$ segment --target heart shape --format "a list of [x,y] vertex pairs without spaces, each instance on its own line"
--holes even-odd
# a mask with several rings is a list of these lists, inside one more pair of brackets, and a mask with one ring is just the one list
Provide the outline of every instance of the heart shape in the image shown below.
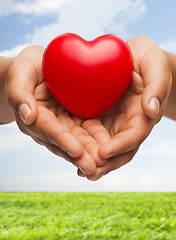
[[60,104],[73,114],[81,118],[85,119],[97,117],[108,109],[123,95],[129,84],[132,76],[133,66],[133,60],[129,45],[120,38],[112,34],[104,35],[97,38],[91,41],[87,41],[75,34],[71,33],[66,33],[61,35],[60,35],[51,41],[44,52],[42,66],[44,79],[48,88],[52,94],[58,101]]

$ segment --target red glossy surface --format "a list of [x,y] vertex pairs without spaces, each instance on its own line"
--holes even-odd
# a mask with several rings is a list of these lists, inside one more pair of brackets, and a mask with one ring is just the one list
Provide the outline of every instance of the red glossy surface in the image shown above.
[[48,88],[55,98],[69,111],[75,115],[82,118],[92,118],[101,114],[113,105],[122,95],[129,85],[132,75],[133,65],[133,61],[131,52],[127,44],[120,38],[114,35],[107,35],[101,36],[91,41],[87,41],[75,34],[70,33],[66,33],[57,37],[49,44],[44,53],[43,58],[43,76]]

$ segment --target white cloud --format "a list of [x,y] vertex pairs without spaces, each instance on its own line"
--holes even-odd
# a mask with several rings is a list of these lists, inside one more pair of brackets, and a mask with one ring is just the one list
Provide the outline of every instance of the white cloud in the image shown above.
[[126,173],[119,173],[117,172],[111,173],[100,180],[96,182],[91,182],[85,179],[80,178],[76,175],[74,171],[65,171],[60,172],[49,172],[30,174],[25,174],[14,176],[6,176],[0,177],[0,191],[176,191],[175,179],[175,175],[153,174],[146,172],[144,174]]
[[160,45],[161,48],[167,51],[174,52],[176,52],[176,40],[173,40],[167,43],[163,44]]
[[75,181],[76,177],[74,174],[70,174],[70,172],[60,172],[56,173],[56,172],[49,173],[45,172],[47,173],[41,173],[35,174],[29,175],[31,174],[19,174],[16,176],[9,176],[1,177],[0,180],[0,191],[2,191],[2,187],[4,189],[10,190],[8,189],[13,189],[13,191],[20,190],[24,191],[41,190],[47,189],[49,191],[50,189],[54,190],[52,188],[57,189],[59,185],[62,189],[63,186],[66,187],[69,185],[75,184],[76,180]]
[[127,3],[126,8],[119,12],[114,19],[113,23],[110,29],[110,30],[123,36],[125,37],[129,35],[126,33],[128,24],[132,22],[134,22],[141,18],[141,17],[147,10],[147,8],[143,1],[144,0],[138,0],[134,1],[127,1]]
[[1,0],[0,5],[0,17],[4,15],[6,15],[9,10],[14,4],[14,0]]
[[0,56],[13,57],[17,56],[23,49],[29,45],[31,44],[28,43],[27,43],[20,45],[16,46],[11,49],[0,52]]
[[[20,174],[12,176],[13,175],[9,176],[0,177],[0,191],[86,191],[91,190],[90,186],[94,184],[94,182],[91,182],[85,179],[81,178],[76,175],[76,171],[63,171],[61,172],[43,172],[31,174]],[[87,182],[87,188],[86,186],[85,182],[86,184]]]
[[15,3],[15,0],[3,0],[0,9],[0,16],[3,13],[7,15],[15,12],[17,13],[26,14],[33,13],[37,15],[47,14],[53,11],[57,12],[58,18],[56,22],[52,24],[38,28],[35,28],[34,33],[26,35],[26,43],[16,46],[11,49],[6,50],[0,53],[0,55],[7,56],[17,56],[24,47],[31,44],[36,44],[45,46],[55,37],[59,34],[66,32],[74,32],[80,35],[86,39],[92,39],[100,35],[107,33],[115,33],[123,38],[127,38],[129,34],[128,29],[128,24],[140,18],[144,14],[146,10],[146,6],[142,0],[134,0],[136,1],[128,0],[88,0],[59,0],[52,0],[22,1]]
[[176,141],[171,139],[168,139],[160,137],[150,137],[145,141],[144,146],[140,152],[141,155],[156,155],[160,156],[167,155],[165,156],[174,155],[176,156]]
[[32,1],[34,0],[17,1],[13,0],[1,0],[0,11],[0,16],[6,15],[5,16],[15,13],[26,15],[30,15],[28,14],[40,16],[57,12],[60,7],[63,3],[67,1],[68,0],[38,0]]
[[128,0],[83,0],[85,1],[79,0],[53,0],[21,1],[16,3],[15,0],[3,0],[2,3],[3,3],[0,7],[0,15],[5,14],[17,13],[26,14],[32,13],[38,15],[46,14],[52,12],[58,13],[58,18],[56,22],[52,24],[38,28],[35,28],[34,33],[26,35],[26,43],[4,51],[0,53],[1,55],[6,56],[14,56],[18,55],[21,50],[28,45],[32,44],[36,44],[45,46],[55,37],[59,34],[66,32],[74,32],[89,40],[106,33],[115,33],[123,38],[127,38],[129,34],[128,28],[128,24],[140,18],[144,14],[146,10],[146,6],[142,0],[134,0],[136,1]]
[[121,172],[123,173],[118,173],[118,171],[111,173],[100,182],[100,189],[102,189],[105,191],[175,191],[176,189],[175,178],[175,174],[170,174],[168,177],[168,174],[162,174],[146,172],[141,173],[141,172],[137,174],[133,172],[129,173]]
[[0,153],[12,152],[16,150],[20,150],[28,147],[32,140],[28,137],[21,133],[18,129],[18,128],[15,123],[11,123],[13,124],[8,124],[0,127]]
[[115,33],[123,38],[128,36],[128,24],[140,18],[146,11],[146,7],[142,0],[138,0],[134,1],[130,0],[91,0],[87,1],[77,0],[70,0],[61,6],[58,13],[58,18],[57,22],[47,26],[40,28],[36,28],[33,34],[27,36],[27,40],[35,44],[41,44],[45,46],[50,41],[59,34],[65,32],[74,32],[89,40],[103,34],[108,33]]
[[56,156],[52,153],[45,147],[38,144],[34,142],[34,140],[30,137],[22,133],[15,122],[12,123],[3,125],[0,125],[0,154],[8,153],[11,152],[12,154],[12,160],[13,158],[13,154],[15,151],[20,155],[24,157],[24,158],[26,162],[26,159],[24,153],[25,152],[21,153],[19,152],[23,150],[30,151],[32,150],[35,153],[37,160],[33,160],[29,159],[30,162],[40,163],[42,164],[44,158],[46,159],[53,158],[54,160],[54,155],[57,159],[61,157]]

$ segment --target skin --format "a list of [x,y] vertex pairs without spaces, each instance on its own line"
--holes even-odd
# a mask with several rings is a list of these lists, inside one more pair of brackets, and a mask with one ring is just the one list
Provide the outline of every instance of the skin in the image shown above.
[[176,59],[176,54],[169,52],[165,52],[166,56],[167,55],[171,68],[172,76],[172,80],[173,78],[170,94],[167,102],[167,106],[165,110],[164,115],[165,116],[173,120],[176,120],[176,113],[175,109],[176,97],[176,69],[175,65]]
[[[21,131],[30,136],[38,143],[46,147],[55,154],[64,158],[73,164],[78,168],[78,175],[82,177],[86,177],[91,180],[96,180],[111,171],[117,169],[130,161],[136,153],[140,145],[147,137],[150,133],[152,129],[159,121],[164,114],[172,119],[176,119],[176,115],[173,110],[176,99],[175,88],[175,71],[174,67],[175,55],[165,52],[158,47],[154,41],[145,36],[137,36],[127,41],[131,49],[134,60],[134,69],[131,84],[125,93],[117,103],[110,109],[96,119],[84,120],[77,118],[66,111],[51,95],[47,89],[42,74],[42,56],[45,49],[39,46],[29,46],[22,51],[17,58],[1,58],[0,87],[1,95],[0,108],[0,112],[6,112],[6,115],[0,117],[0,123],[7,123],[15,119]],[[31,111],[25,122],[21,119],[19,112],[22,103],[26,103]],[[150,101],[154,97],[159,103],[157,110],[150,105]]]
[[14,117],[10,108],[8,104],[8,100],[5,93],[5,88],[7,73],[11,65],[14,60],[14,58],[1,57],[0,55],[0,57],[0,92],[0,113],[4,113],[2,114],[0,114],[0,124],[10,123],[10,122],[14,121]]
[[[169,97],[172,83],[172,79],[171,64],[169,63],[167,55],[156,45],[156,43],[149,38],[144,36],[139,36],[132,38],[127,41],[132,51],[134,60],[134,67],[132,80],[130,86],[118,102],[108,111],[99,117],[99,121],[97,121],[97,125],[93,124],[92,120],[85,121],[82,125],[91,136],[98,141],[96,134],[97,129],[103,126],[109,132],[111,139],[105,143],[100,145],[98,151],[99,156],[108,160],[104,166],[97,167],[96,173],[87,178],[91,180],[96,180],[111,171],[119,168],[129,162],[137,152],[141,143],[147,138],[155,124],[157,124],[163,115],[168,102],[169,104],[167,112],[174,112],[174,103],[170,107],[171,101]],[[157,112],[152,109],[149,104],[152,97],[154,97],[158,99],[160,103],[160,108]],[[175,100],[175,88],[171,90],[173,95],[172,104]],[[85,176],[79,170],[78,171],[78,175]]]
[[[47,88],[42,75],[42,59],[44,48],[37,46],[32,46],[25,48],[13,62],[10,67],[7,75],[6,88],[6,94],[10,107],[12,110],[19,128],[24,133],[30,136],[38,143],[46,147],[55,154],[62,157],[71,162],[76,166],[81,168],[88,175],[93,173],[98,165],[102,165],[105,161],[99,158],[96,150],[98,147],[96,140],[89,135],[81,126],[82,120],[71,115],[55,100]],[[27,103],[32,112],[28,116],[25,123],[22,120],[19,113],[19,109],[22,103]]]

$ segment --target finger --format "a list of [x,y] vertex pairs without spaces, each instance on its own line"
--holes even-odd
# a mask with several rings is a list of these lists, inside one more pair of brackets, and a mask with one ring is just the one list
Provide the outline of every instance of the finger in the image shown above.
[[139,146],[145,139],[148,135],[152,129],[153,125],[152,123],[152,119],[148,118],[143,114],[142,113],[140,119],[138,116],[131,120],[131,126],[127,129],[121,132],[116,135],[109,141],[105,143],[99,147],[98,153],[101,157],[105,159],[110,158],[113,156],[121,154],[132,150]]
[[101,166],[105,164],[105,160],[99,157],[98,153],[98,149],[99,145],[91,135],[81,127],[74,125],[74,127],[72,127],[72,131],[73,133],[79,140],[83,145],[83,146],[94,160],[97,166]]
[[84,121],[81,126],[87,131],[89,135],[93,137],[99,144],[105,143],[107,141],[111,139],[111,138],[107,130],[102,124],[100,120],[100,119],[96,118],[98,119],[92,119]]
[[21,119],[23,120],[26,125],[31,125],[35,120],[37,116],[37,104],[35,99],[33,95],[34,90],[37,83],[37,75],[35,67],[28,61],[20,58],[16,60],[14,64],[12,65],[8,74],[8,77],[6,87],[6,93],[8,100],[9,104],[14,112],[17,114],[20,114]]
[[99,146],[99,144],[102,144],[106,142],[111,139],[111,138],[107,130],[102,124],[100,120],[101,119],[89,119],[91,120],[87,120],[82,123],[81,127],[86,130],[86,131],[92,138],[96,140],[96,144],[95,142],[94,146],[89,144],[87,145],[89,153],[91,151],[95,152],[94,153],[94,157],[98,158],[97,159],[96,162],[97,166],[102,166],[105,164],[106,160],[99,157],[98,153],[97,155],[97,150]]
[[[95,173],[89,176],[87,176],[87,180],[88,179],[92,181],[96,181],[100,179],[103,176],[109,173],[110,172],[118,169],[131,161],[134,156],[138,150],[138,148],[135,149],[126,153],[120,154],[122,155],[115,156],[109,159],[105,165],[101,167],[98,167]],[[82,175],[81,175],[82,177],[84,176]]]
[[90,155],[93,160],[94,158],[94,160],[97,165],[98,166],[104,164],[104,160],[99,157],[97,153],[98,148],[99,146],[95,139],[90,136],[87,132],[86,130],[81,127],[80,126],[83,121],[84,120],[78,119],[76,119],[75,116],[71,115],[67,112],[63,112],[59,117],[59,121],[63,123],[63,124],[67,124],[68,128],[73,135],[78,139],[81,144],[82,142],[83,147]]
[[72,134],[65,124],[60,123],[59,119],[49,110],[45,107],[43,106],[39,106],[38,109],[38,115],[34,125],[30,126],[29,131],[37,137],[38,137],[46,142],[53,144],[60,148],[71,156],[75,158],[76,158],[80,157],[83,153],[83,147],[79,140],[78,141],[77,137]]
[[158,48],[153,49],[147,53],[141,62],[141,71],[144,82],[144,90],[142,96],[142,106],[145,113],[148,117],[152,118],[156,118],[160,110],[162,104],[166,98],[167,98],[171,83],[171,70],[167,58],[163,52]]

